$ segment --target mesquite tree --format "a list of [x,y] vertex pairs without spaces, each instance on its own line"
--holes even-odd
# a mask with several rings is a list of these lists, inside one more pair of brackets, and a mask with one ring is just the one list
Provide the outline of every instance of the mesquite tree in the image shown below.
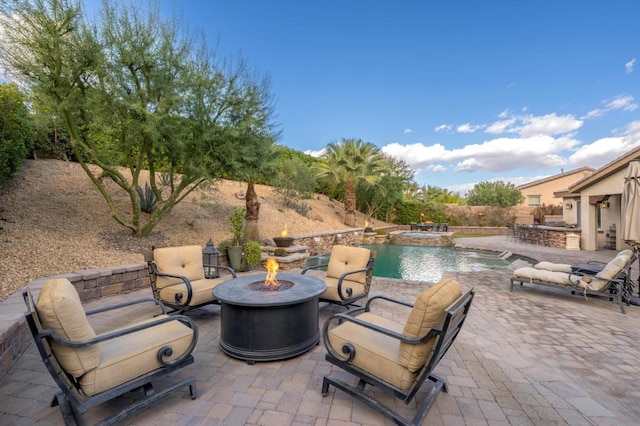
[[[68,130],[74,155],[104,198],[114,219],[140,237],[148,235],[160,219],[203,182],[216,176],[223,166],[220,149],[239,128],[262,132],[259,123],[270,123],[270,116],[261,121],[254,119],[272,107],[260,104],[270,96],[268,80],[248,71],[244,60],[219,60],[201,39],[185,32],[177,23],[161,19],[157,7],[142,8],[134,5],[105,1],[99,15],[92,21],[83,15],[80,2],[72,0],[9,0],[1,5],[3,40],[0,44],[0,58],[11,76],[31,91],[40,102],[47,102],[63,120]],[[148,182],[142,172],[146,168],[149,172],[148,183],[155,197],[155,207],[148,215],[142,213],[138,188]],[[117,195],[123,190],[131,209],[119,207]],[[109,181],[114,182],[120,191],[110,190]],[[161,172],[165,176],[163,188],[160,179]]]

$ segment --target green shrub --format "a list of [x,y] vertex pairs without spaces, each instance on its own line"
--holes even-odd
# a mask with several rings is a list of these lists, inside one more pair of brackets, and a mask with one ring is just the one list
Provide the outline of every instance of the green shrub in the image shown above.
[[244,258],[246,262],[249,266],[254,266],[260,264],[261,260],[262,260],[261,255],[262,253],[260,245],[257,241],[248,241],[244,243]]
[[227,239],[220,241],[220,243],[218,245],[218,251],[219,249],[221,255],[226,255],[227,251],[227,248],[233,245],[231,239]]
[[32,126],[28,111],[21,93],[15,84],[0,84],[0,186],[10,179],[21,167],[24,160],[32,145]]
[[301,215],[306,217],[311,209],[308,203],[305,202],[304,201],[300,207],[299,212]]
[[245,219],[246,209],[243,207],[236,207],[231,215],[228,216],[228,220],[230,221],[230,231],[232,236],[231,240],[233,246],[241,246],[243,242],[244,237],[245,223]]
[[275,257],[285,257],[287,254],[285,249],[283,248],[276,248],[273,253]]

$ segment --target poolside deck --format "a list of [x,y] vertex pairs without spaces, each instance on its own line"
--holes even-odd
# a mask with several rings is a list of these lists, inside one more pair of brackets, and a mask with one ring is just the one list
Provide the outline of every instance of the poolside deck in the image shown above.
[[[533,290],[529,287],[508,292],[510,272],[454,273],[446,275],[458,279],[466,288],[475,287],[477,293],[469,318],[456,342],[438,368],[449,384],[449,393],[441,393],[424,424],[447,425],[519,424],[526,425],[574,424],[637,425],[640,412],[640,306],[629,306],[626,315],[621,314],[616,304],[605,300],[584,298],[547,288]],[[197,376],[199,397],[190,401],[187,392],[178,392],[126,420],[123,424],[184,425],[246,424],[265,425],[304,424],[325,425],[357,425],[390,424],[374,411],[333,388],[326,398],[320,392],[322,379],[333,367],[324,360],[325,349],[321,345],[294,359],[252,365],[227,357],[219,347],[219,307],[214,306],[195,311],[192,315],[200,330],[200,338],[195,354],[196,363],[179,374]],[[63,424],[58,408],[48,406],[56,389],[33,345],[0,380],[0,425]],[[571,263],[593,259],[607,261],[618,252],[606,250],[595,252],[573,251],[508,242],[502,236],[458,240],[460,247],[508,251],[542,260]],[[412,301],[427,285],[394,280],[374,279],[371,294],[383,293]],[[90,308],[131,298],[149,296],[149,292],[142,291],[92,302]],[[114,401],[90,412],[87,417],[91,423],[126,401]],[[413,404],[407,406],[388,397],[387,401],[410,415],[415,411]],[[335,311],[331,306],[321,309],[321,321]],[[400,320],[405,313],[394,311],[388,314]]]

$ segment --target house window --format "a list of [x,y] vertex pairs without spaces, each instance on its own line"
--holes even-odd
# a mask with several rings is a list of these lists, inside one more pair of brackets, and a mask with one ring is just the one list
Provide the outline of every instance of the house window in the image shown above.
[[527,196],[528,200],[528,205],[531,206],[537,206],[541,205],[541,196],[539,195],[529,195]]

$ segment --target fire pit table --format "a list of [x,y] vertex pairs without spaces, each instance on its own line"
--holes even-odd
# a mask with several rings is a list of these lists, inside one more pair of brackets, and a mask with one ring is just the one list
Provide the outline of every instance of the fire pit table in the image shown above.
[[271,361],[295,357],[309,350],[319,342],[319,314],[318,309],[319,297],[326,289],[326,284],[320,279],[310,276],[298,274],[277,274],[277,281],[280,285],[280,290],[265,284],[266,274],[256,274],[230,279],[213,288],[213,294],[221,302],[221,325],[220,344],[222,349],[227,355],[244,360],[253,365],[257,361]]

